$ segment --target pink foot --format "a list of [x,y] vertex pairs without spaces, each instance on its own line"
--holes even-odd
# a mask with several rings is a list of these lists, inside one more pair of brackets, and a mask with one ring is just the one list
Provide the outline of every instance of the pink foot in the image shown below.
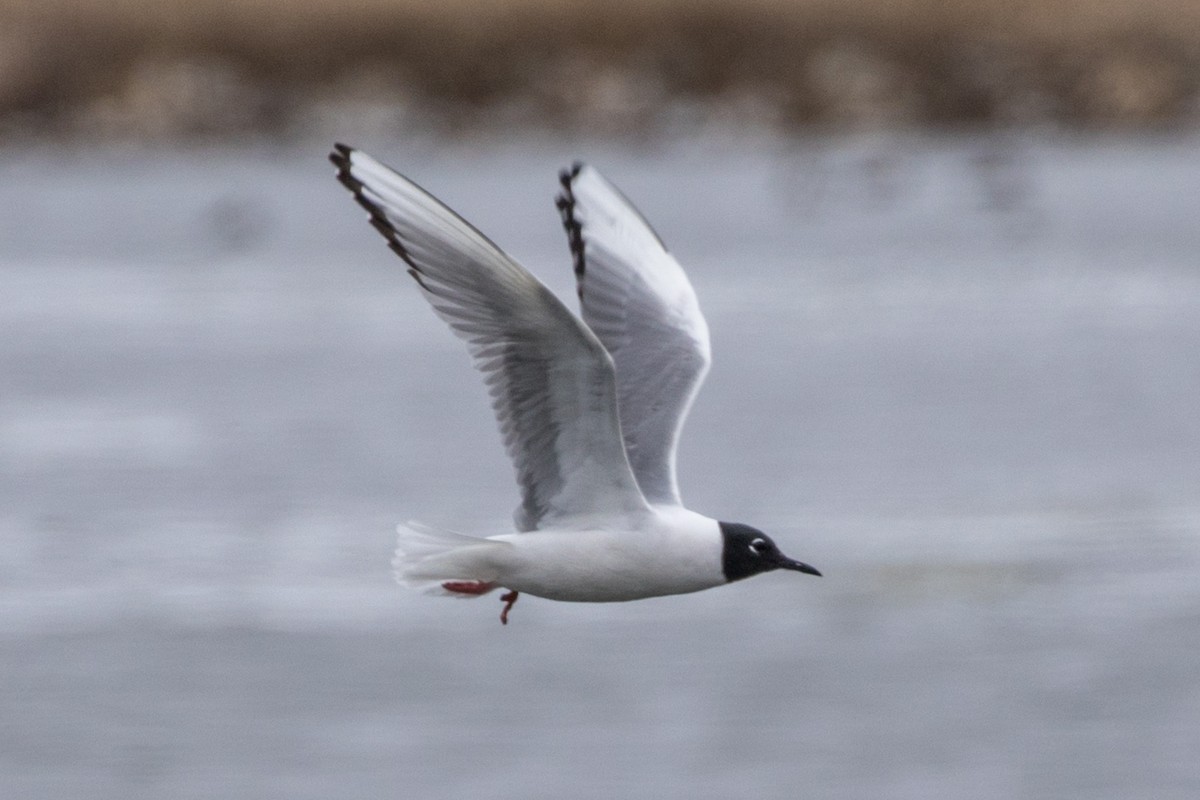
[[446,591],[469,595],[482,595],[488,593],[496,588],[496,584],[482,581],[446,581],[441,584]]
[[506,604],[501,612],[500,619],[502,625],[508,625],[508,615],[518,598],[519,594],[516,590],[512,590],[502,595],[499,599]]

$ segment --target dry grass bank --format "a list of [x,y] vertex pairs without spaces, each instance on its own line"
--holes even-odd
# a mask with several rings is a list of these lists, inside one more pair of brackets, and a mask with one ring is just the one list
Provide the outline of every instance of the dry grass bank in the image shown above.
[[257,131],[285,132],[339,108],[369,109],[394,122],[401,113],[440,125],[471,125],[484,119],[619,131],[643,129],[679,113],[753,118],[775,126],[1003,124],[1046,121],[1079,126],[1148,125],[1195,122],[1200,91],[1200,4],[1192,0],[777,0],[510,0],[506,2],[381,0],[0,0],[0,127],[10,133],[47,130],[134,136],[223,135]]

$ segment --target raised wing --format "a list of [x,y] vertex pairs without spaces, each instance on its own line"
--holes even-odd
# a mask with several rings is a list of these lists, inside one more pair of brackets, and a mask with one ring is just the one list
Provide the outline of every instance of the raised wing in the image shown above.
[[467,344],[476,366],[484,375],[507,451],[514,465],[523,499],[514,516],[518,530],[531,530],[572,517],[643,512],[648,508],[630,468],[620,437],[612,359],[598,340],[542,283],[459,216],[418,186],[362,152],[339,144],[331,155],[341,181],[368,212],[372,224],[405,262],[436,312]]
[[619,413],[627,455],[644,496],[652,503],[681,505],[675,466],[677,441],[688,411],[710,364],[709,332],[694,291],[682,268],[633,205],[593,168],[578,164],[561,174],[562,190],[557,200],[572,252],[584,319],[615,361]]

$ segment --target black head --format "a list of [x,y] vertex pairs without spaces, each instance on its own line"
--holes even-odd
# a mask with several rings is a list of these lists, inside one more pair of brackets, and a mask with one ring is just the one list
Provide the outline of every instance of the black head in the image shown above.
[[727,581],[731,582],[781,568],[818,576],[822,574],[810,565],[786,557],[767,534],[748,525],[719,522],[724,541],[722,561],[723,571]]

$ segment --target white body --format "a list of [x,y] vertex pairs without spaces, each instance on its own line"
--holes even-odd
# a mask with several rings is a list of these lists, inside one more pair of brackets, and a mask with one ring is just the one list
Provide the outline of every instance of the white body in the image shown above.
[[680,507],[658,507],[625,527],[591,526],[551,529],[501,535],[483,539],[434,530],[415,524],[400,527],[397,557],[394,563],[398,582],[421,591],[464,597],[474,596],[445,591],[442,584],[448,581],[482,582],[553,600],[585,602],[615,602],[704,590],[727,582],[721,568],[722,538],[717,521]]

